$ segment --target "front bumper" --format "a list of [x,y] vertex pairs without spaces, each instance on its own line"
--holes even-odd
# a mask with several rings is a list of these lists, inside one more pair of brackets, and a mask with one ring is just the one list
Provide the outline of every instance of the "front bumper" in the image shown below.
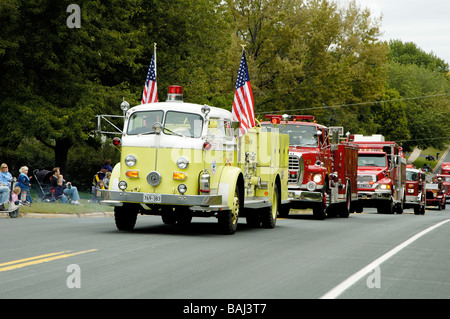
[[358,199],[361,200],[378,200],[376,199],[383,200],[387,200],[391,199],[392,195],[393,194],[389,191],[358,191]]
[[288,198],[291,202],[292,207],[301,209],[304,208],[312,208],[314,207],[323,201],[323,196],[321,191],[313,191],[293,190],[289,190],[288,193]]
[[421,196],[406,195],[404,204],[404,208],[412,208],[418,206],[425,205],[425,203],[421,203]]
[[222,206],[222,195],[187,195],[165,194],[130,192],[106,190],[102,190],[102,197],[101,204],[109,206],[121,206],[125,203],[132,203],[164,205],[183,206],[196,206],[203,207],[203,210],[207,208],[213,208],[219,210],[226,208],[226,206]]
[[362,207],[373,208],[373,207],[377,208],[384,207],[389,203],[392,201],[392,195],[390,191],[358,191],[358,202]]

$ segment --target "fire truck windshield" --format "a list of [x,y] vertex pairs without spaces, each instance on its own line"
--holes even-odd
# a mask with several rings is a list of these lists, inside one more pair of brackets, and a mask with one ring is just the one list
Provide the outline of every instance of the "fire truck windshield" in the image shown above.
[[[289,134],[289,142],[290,146],[314,147],[318,147],[317,134],[317,130],[315,126],[311,125],[302,125],[292,124],[282,125],[280,124],[276,126],[278,128],[280,133]],[[263,124],[263,126],[270,127],[276,127],[272,124]]]
[[201,115],[193,113],[180,112],[174,111],[167,111],[164,119],[164,112],[161,110],[156,110],[152,111],[137,111],[132,114],[128,122],[127,133],[128,135],[149,134],[155,134],[152,127],[154,123],[158,122],[162,124],[163,128],[162,132],[167,135],[183,136],[196,138],[201,137],[203,126],[203,119]]
[[418,177],[419,177],[417,172],[413,171],[408,171],[407,169],[406,174],[406,180],[409,181],[418,181]]
[[363,154],[359,153],[358,158],[358,166],[366,166],[383,167],[387,167],[386,156],[384,153],[376,154]]

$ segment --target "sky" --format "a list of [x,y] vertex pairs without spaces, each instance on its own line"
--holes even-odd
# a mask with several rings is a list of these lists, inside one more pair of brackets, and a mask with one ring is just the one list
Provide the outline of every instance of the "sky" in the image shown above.
[[[373,17],[377,17],[382,16],[381,29],[382,33],[381,40],[400,40],[403,42],[413,42],[420,48],[427,53],[433,53],[439,58],[450,64],[450,0],[354,0],[363,8],[370,8]],[[342,4],[348,2],[345,0],[337,0]]]

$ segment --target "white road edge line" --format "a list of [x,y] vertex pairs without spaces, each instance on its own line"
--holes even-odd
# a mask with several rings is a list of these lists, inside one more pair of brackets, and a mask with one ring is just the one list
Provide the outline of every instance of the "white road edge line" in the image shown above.
[[363,268],[323,295],[318,299],[334,299],[336,298],[351,286],[366,275],[374,270],[378,266],[382,263],[390,258],[407,246],[424,235],[438,227],[450,221],[450,219],[447,219],[432,226],[420,232],[388,252],[368,265]]

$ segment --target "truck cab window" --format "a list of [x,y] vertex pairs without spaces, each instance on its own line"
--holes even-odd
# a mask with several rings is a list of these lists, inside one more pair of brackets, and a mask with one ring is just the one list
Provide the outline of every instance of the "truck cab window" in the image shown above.
[[[280,133],[289,134],[289,143],[291,146],[314,147],[318,147],[318,139],[316,133],[317,131],[315,126],[309,125],[276,125]],[[270,127],[274,127],[274,124],[265,124],[262,126]]]
[[179,112],[173,111],[169,111],[166,113],[166,117],[164,125],[165,130],[164,133],[168,135],[174,134],[189,137],[197,138],[201,137],[203,126],[203,119],[200,115],[192,113]]
[[156,110],[154,111],[150,111],[134,112],[129,118],[127,130],[127,134],[132,135],[140,134],[145,133],[152,132],[152,125],[156,122],[162,122],[163,118],[163,110]]
[[370,166],[381,167],[385,167],[387,166],[386,157],[384,153],[382,154],[378,155],[367,155],[359,154],[358,159],[358,166]]

